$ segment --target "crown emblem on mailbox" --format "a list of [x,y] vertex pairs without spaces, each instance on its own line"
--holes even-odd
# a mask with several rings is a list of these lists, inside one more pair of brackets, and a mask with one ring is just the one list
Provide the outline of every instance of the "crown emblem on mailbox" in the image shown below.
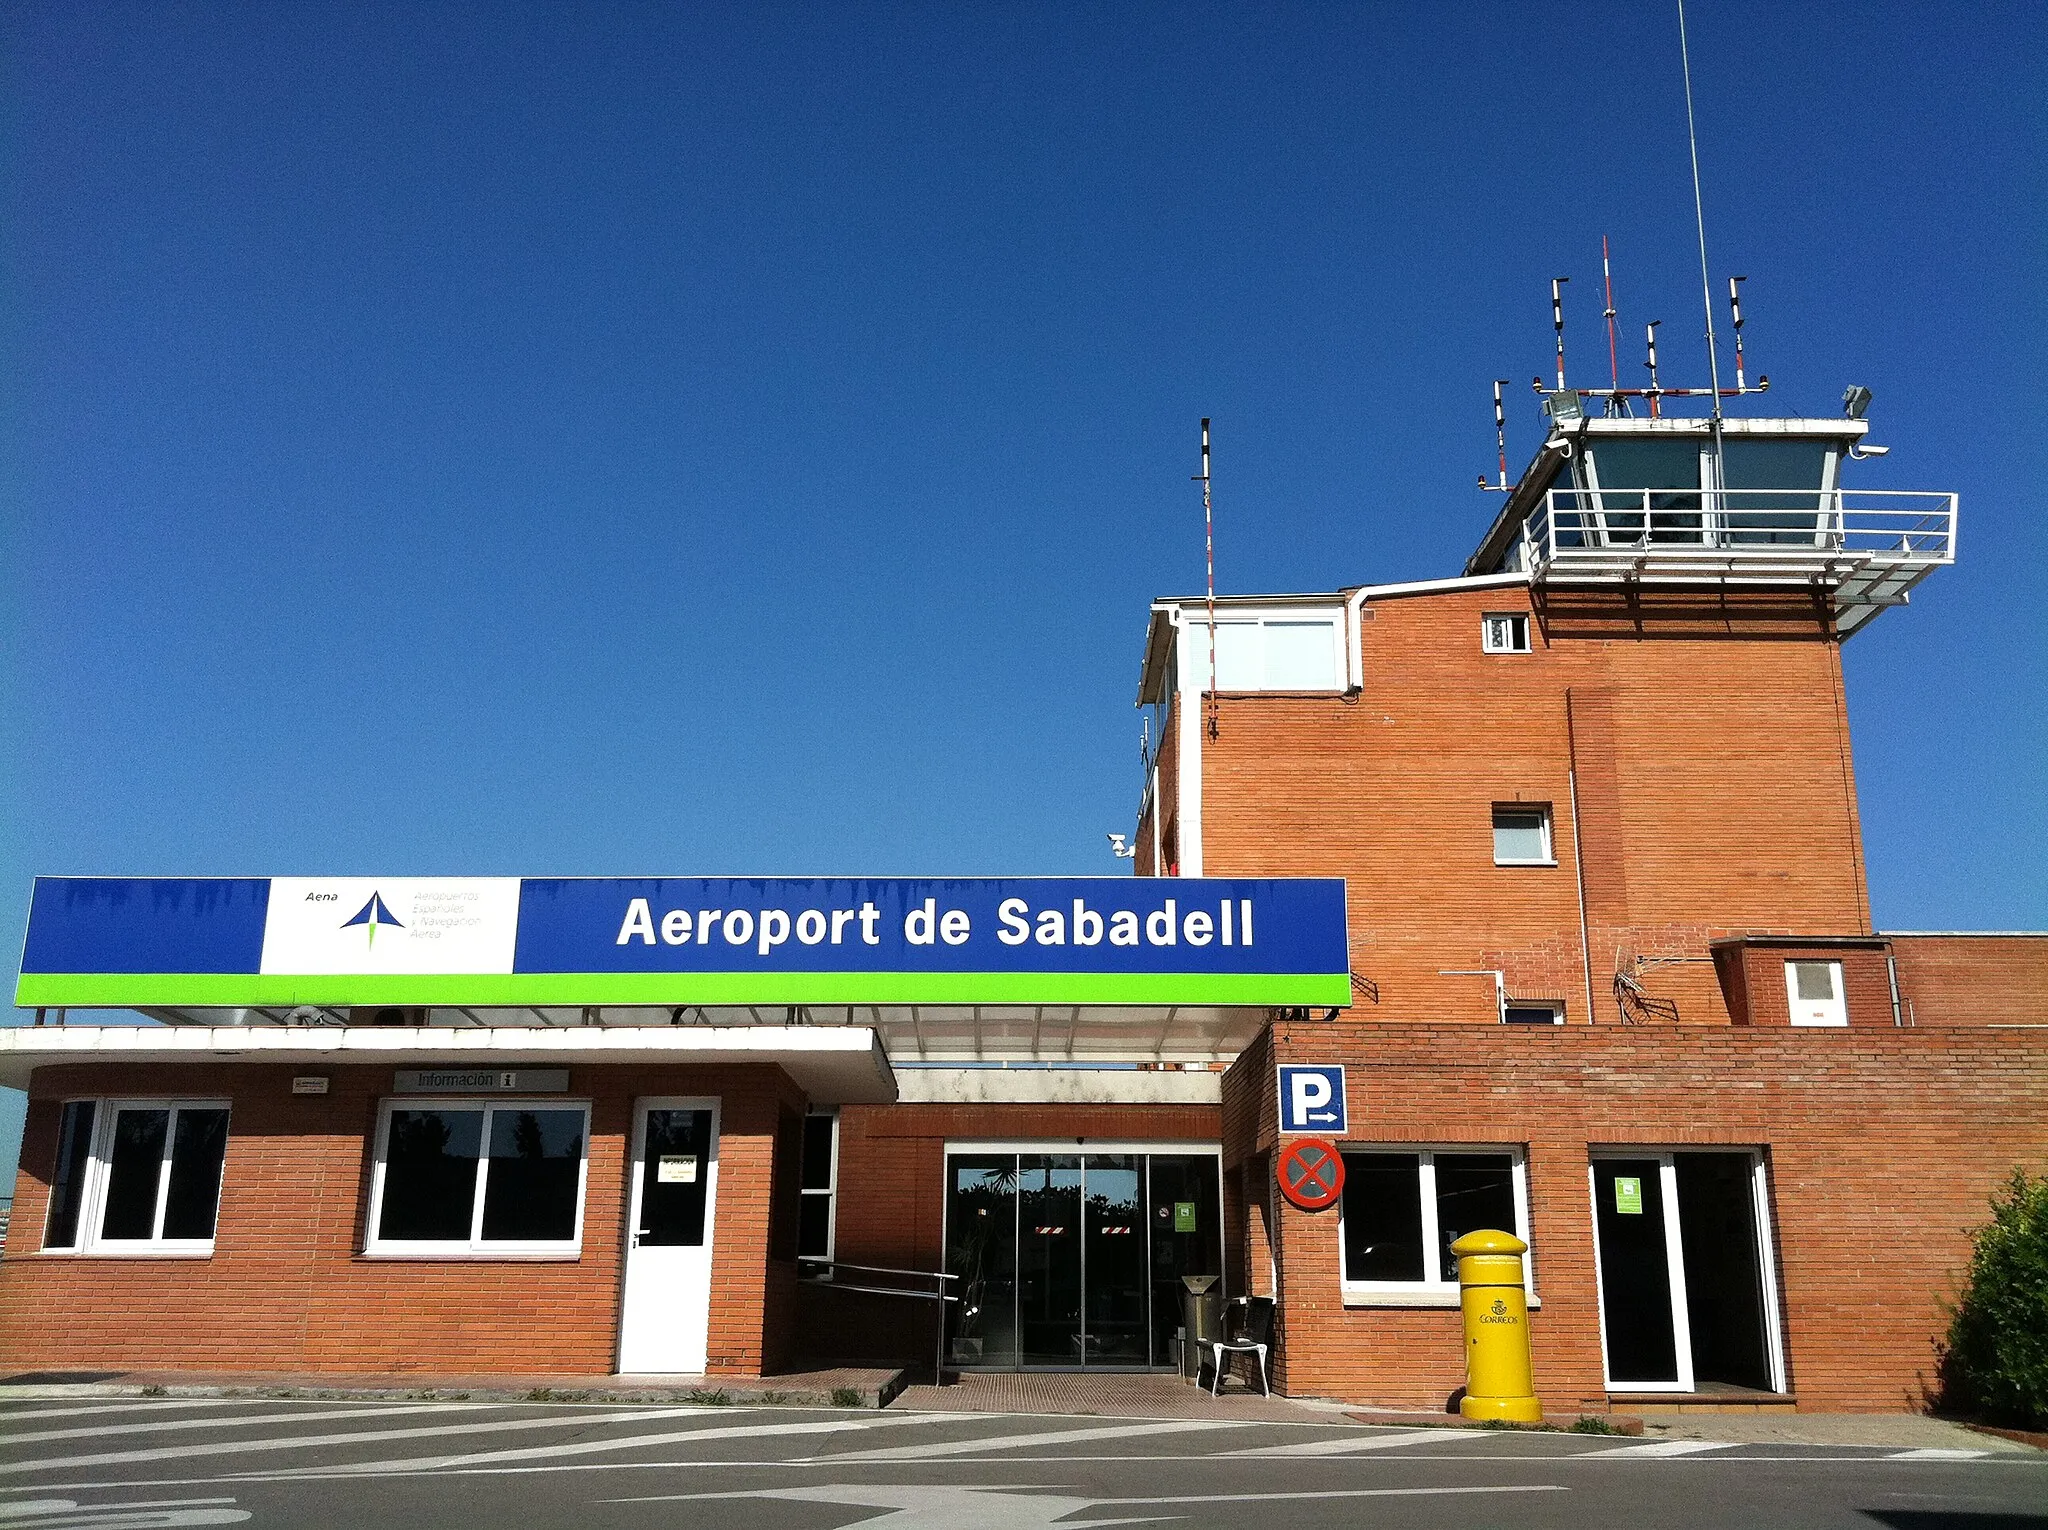
[[1497,1298],[1492,1303],[1492,1311],[1493,1315],[1498,1316],[1504,1315],[1506,1311],[1505,1301]]

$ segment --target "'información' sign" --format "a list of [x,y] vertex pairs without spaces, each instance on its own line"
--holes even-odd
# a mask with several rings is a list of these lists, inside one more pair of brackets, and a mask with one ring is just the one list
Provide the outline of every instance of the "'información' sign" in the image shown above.
[[292,878],[256,879],[37,878],[15,1003],[26,1006],[199,1007],[306,1005],[571,1005],[904,1004],[1341,1005],[1350,1001],[1344,884],[1340,880],[1124,878],[902,879],[809,878]]

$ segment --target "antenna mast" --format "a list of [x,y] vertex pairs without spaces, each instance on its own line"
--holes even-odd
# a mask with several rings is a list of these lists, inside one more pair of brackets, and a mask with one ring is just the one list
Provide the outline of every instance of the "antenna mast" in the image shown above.
[[1201,421],[1201,471],[1197,478],[1201,484],[1205,519],[1205,547],[1207,566],[1207,604],[1210,659],[1210,679],[1207,729],[1211,739],[1218,736],[1217,699],[1217,643],[1213,543],[1213,515],[1210,482],[1210,420],[1205,416]]
[[1712,401],[1711,419],[1714,423],[1717,439],[1723,414],[1712,316],[1713,312],[1705,235],[1703,205],[1697,151],[1697,141],[1683,0],[1676,0],[1688,124],[1688,131],[1702,279],[1702,292],[1706,323],[1705,337],[1709,354]]
[[1556,387],[1559,392],[1566,392],[1565,369],[1564,326],[1561,302],[1561,285],[1569,281],[1569,277],[1553,278],[1552,288],[1554,329],[1556,336]]
[[1616,338],[1616,312],[1612,292],[1611,271],[1607,236],[1602,235],[1602,259],[1605,302],[1604,316],[1610,347],[1611,386],[1619,392],[1618,357]]
[[1745,391],[1744,357],[1742,336],[1743,320],[1740,303],[1739,284],[1747,280],[1746,276],[1734,276],[1729,279],[1729,293],[1734,337],[1737,393]]

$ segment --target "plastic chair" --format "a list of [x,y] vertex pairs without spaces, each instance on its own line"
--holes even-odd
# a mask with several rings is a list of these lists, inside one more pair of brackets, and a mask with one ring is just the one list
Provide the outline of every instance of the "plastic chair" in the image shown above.
[[1233,1298],[1226,1311],[1225,1332],[1236,1336],[1213,1342],[1212,1396],[1219,1396],[1229,1356],[1250,1355],[1256,1357],[1262,1394],[1270,1397],[1268,1362],[1277,1303],[1269,1297]]

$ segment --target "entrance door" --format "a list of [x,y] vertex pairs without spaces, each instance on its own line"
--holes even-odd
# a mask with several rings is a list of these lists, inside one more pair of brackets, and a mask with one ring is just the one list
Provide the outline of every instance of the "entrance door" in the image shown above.
[[637,1105],[618,1363],[621,1373],[698,1374],[705,1370],[717,1169],[718,1101],[706,1099],[652,1099]]
[[1777,1348],[1761,1157],[1753,1152],[1686,1151],[1596,1157],[1591,1169],[1607,1384],[1611,1389],[1680,1392],[1721,1389],[1783,1391],[1783,1371]]
[[1181,1321],[1182,1275],[1221,1275],[1220,1177],[1215,1153],[1148,1152],[1143,1145],[1107,1145],[1111,1152],[1041,1153],[1021,1145],[987,1144],[949,1150],[946,1162],[946,1269],[959,1279],[948,1352],[950,1365],[982,1369],[1160,1369],[1174,1364],[1173,1333]]

